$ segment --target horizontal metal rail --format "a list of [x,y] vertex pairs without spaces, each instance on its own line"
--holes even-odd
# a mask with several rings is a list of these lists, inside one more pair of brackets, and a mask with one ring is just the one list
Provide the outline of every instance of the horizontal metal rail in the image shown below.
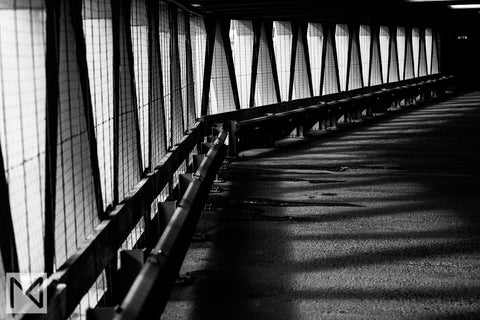
[[188,248],[196,226],[217,172],[221,165],[226,153],[226,146],[224,142],[228,133],[223,129],[217,139],[213,143],[211,148],[201,163],[199,168],[193,175],[193,180],[189,185],[174,214],[157,244],[150,254],[146,262],[120,306],[115,309],[114,320],[139,319],[158,319],[163,311],[168,300],[174,282],[177,276]]
[[373,94],[377,92],[410,85],[424,85],[429,83],[429,81],[442,78],[451,78],[440,75],[431,75],[428,76],[384,84],[331,94],[301,99],[269,105],[259,106],[254,108],[244,109],[218,114],[210,115],[203,117],[205,124],[205,128],[210,128],[216,123],[223,123],[231,120],[240,121],[254,118],[264,116],[267,114],[284,112],[293,110],[302,107],[308,107],[325,103],[338,101],[344,99],[349,99],[356,96],[363,95]]
[[246,137],[251,138],[260,133],[289,132],[295,128],[302,127],[302,130],[310,128],[316,123],[322,120],[333,119],[335,121],[342,116],[350,117],[353,114],[358,114],[365,110],[380,109],[386,110],[393,103],[402,100],[422,95],[427,96],[433,91],[445,89],[453,81],[453,77],[438,77],[434,79],[401,85],[394,87],[385,88],[364,94],[360,93],[354,96],[337,100],[333,100],[323,101],[317,104],[308,106],[301,106],[291,110],[258,116],[250,113],[251,118],[246,118],[245,114],[241,115],[242,110],[236,113],[243,120],[231,119],[231,114],[216,115],[216,121],[223,121],[227,123],[230,131],[229,146],[229,156],[234,157],[238,155],[239,148],[237,145],[241,137]]
[[182,140],[168,152],[161,162],[147,177],[142,179],[124,200],[96,227],[94,236],[91,240],[84,243],[78,253],[69,258],[59,269],[56,273],[49,277],[45,285],[48,295],[47,314],[41,315],[24,315],[21,319],[66,319],[75,309],[81,300],[108,265],[116,256],[122,245],[145,212],[150,208],[153,201],[159,195],[183,162],[189,157],[191,150],[202,140],[204,131],[202,122],[197,122],[188,135],[184,136]]

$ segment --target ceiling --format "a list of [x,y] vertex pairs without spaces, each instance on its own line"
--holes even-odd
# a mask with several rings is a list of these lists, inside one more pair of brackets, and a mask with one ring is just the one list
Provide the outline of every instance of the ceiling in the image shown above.
[[198,10],[206,14],[219,15],[235,19],[301,20],[344,23],[362,23],[411,26],[426,26],[450,28],[465,28],[480,27],[480,15],[479,10],[453,10],[448,8],[448,4],[467,3],[473,3],[470,1],[407,2],[403,0],[179,0],[177,1],[194,10]]

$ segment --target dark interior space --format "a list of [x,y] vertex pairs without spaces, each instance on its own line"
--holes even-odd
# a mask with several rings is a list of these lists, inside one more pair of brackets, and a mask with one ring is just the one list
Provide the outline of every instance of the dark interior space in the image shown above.
[[445,38],[446,44],[444,48],[444,52],[445,56],[441,59],[447,73],[456,74],[459,88],[465,90],[478,90],[480,87],[480,83],[478,76],[480,73],[480,29],[468,29],[462,28],[457,30],[452,30],[448,32]]

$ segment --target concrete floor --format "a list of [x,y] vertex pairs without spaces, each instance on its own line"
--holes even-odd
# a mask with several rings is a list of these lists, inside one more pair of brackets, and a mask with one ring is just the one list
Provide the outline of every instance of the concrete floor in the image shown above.
[[198,229],[209,235],[207,241],[192,243],[181,272],[188,272],[194,277],[191,285],[175,288],[162,319],[480,319],[480,91],[452,97],[438,103],[412,108],[323,134],[314,134],[304,139],[287,139],[279,148],[247,151],[238,162],[230,163],[224,175],[225,183],[219,185],[223,192],[211,194],[212,207],[203,213]]

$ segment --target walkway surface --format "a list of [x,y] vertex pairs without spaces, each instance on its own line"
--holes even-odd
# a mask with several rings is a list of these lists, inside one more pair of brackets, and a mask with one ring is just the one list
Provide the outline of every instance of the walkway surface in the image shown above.
[[192,243],[182,270],[195,276],[190,286],[175,287],[163,319],[480,319],[480,91],[449,98],[438,103],[404,110],[325,134],[312,135],[304,139],[290,139],[278,148],[250,151],[239,161],[228,164],[221,193],[211,194],[212,207],[203,213],[199,228],[208,235],[207,241]]

